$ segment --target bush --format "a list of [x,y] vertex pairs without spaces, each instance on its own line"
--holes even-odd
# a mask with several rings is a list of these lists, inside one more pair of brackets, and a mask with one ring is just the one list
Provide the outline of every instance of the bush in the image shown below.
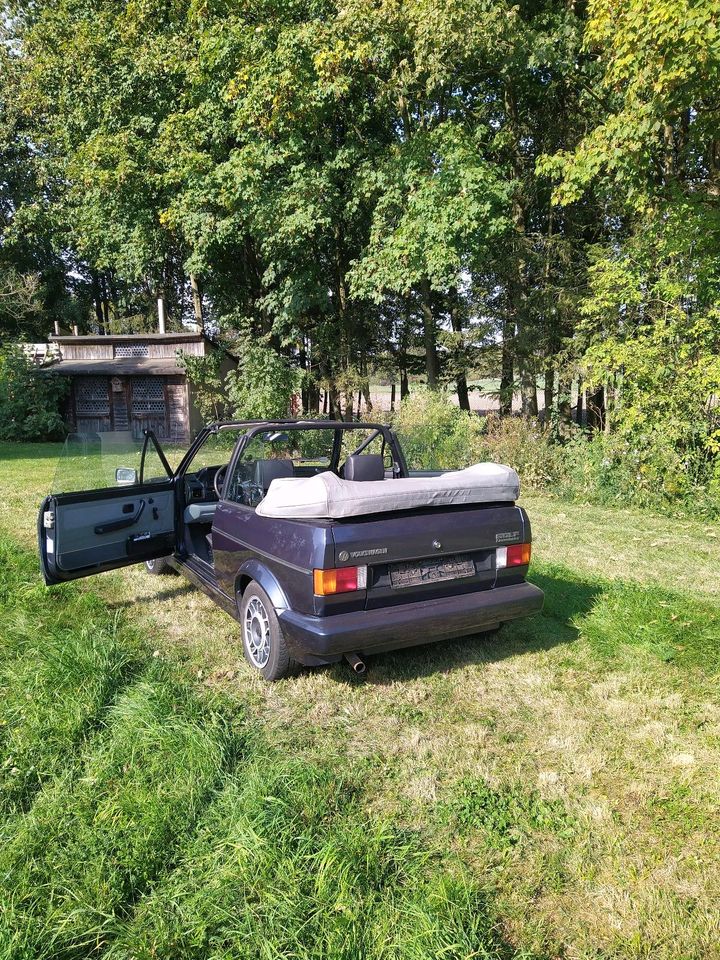
[[487,419],[486,446],[486,459],[508,465],[514,468],[520,476],[524,486],[536,489],[553,489],[562,477],[564,468],[562,447],[554,440],[550,432],[542,429],[536,420],[527,421],[516,417],[501,418],[496,414]]
[[712,517],[720,515],[720,488],[714,485],[712,474],[697,457],[681,456],[668,438],[658,433],[621,436],[598,433],[590,437],[581,434],[571,440],[563,449],[563,470],[558,491],[564,497],[598,503],[611,503],[685,512]]
[[399,436],[410,469],[421,470],[458,469],[486,459],[486,446],[483,438],[484,420],[476,415],[458,409],[445,394],[418,387],[403,403],[393,419],[393,426]]
[[508,464],[518,471],[525,485],[535,488],[541,488],[555,484],[562,470],[562,451],[536,423],[514,418],[501,418],[495,415],[486,419],[459,409],[442,393],[419,389],[404,401],[392,424],[400,438],[410,469],[458,469],[487,460]]
[[38,441],[62,439],[67,432],[60,411],[61,402],[70,388],[67,380],[36,365],[17,347],[9,347],[0,352],[0,441]]
[[410,469],[457,469],[486,460],[506,464],[518,471],[524,489],[542,490],[566,499],[603,504],[633,505],[668,511],[715,517],[720,516],[720,474],[716,475],[718,458],[712,461],[699,445],[694,454],[681,454],[662,430],[627,435],[597,433],[590,436],[577,427],[568,439],[560,439],[534,421],[491,415],[486,420],[458,409],[445,394],[419,389],[404,401],[393,422],[404,449]]
[[261,343],[249,343],[242,350],[238,368],[227,375],[225,382],[234,416],[239,419],[282,419],[287,418],[293,395],[298,387],[298,372],[292,368],[286,358],[278,354],[270,347]]

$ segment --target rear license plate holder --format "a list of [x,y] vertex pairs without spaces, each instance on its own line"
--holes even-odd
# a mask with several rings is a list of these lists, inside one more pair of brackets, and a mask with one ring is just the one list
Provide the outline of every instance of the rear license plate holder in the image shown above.
[[399,589],[443,582],[475,576],[475,565],[472,559],[466,559],[455,556],[440,558],[434,558],[423,561],[415,561],[391,565],[390,572],[391,585],[393,589]]

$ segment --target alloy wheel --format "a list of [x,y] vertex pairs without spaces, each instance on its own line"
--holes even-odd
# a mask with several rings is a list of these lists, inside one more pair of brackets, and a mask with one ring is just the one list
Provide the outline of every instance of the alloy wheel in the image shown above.
[[267,665],[270,655],[270,624],[268,614],[263,603],[258,597],[253,596],[248,604],[245,613],[243,626],[246,649],[253,665],[258,669],[262,669]]

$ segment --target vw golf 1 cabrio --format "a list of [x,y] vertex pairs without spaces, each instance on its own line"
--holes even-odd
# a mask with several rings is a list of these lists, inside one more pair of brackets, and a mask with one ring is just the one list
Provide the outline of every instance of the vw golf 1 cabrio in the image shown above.
[[[494,630],[504,623],[540,611],[544,594],[526,580],[532,548],[528,514],[515,504],[520,489],[516,472],[490,462],[446,473],[409,472],[397,435],[387,425],[320,420],[295,421],[214,423],[204,428],[173,470],[152,432],[146,432],[137,467],[122,463],[125,451],[116,437],[73,438],[73,468],[58,476],[57,491],[43,501],[38,520],[39,554],[46,584],[51,585],[144,561],[150,574],[179,571],[240,622],[245,657],[268,681],[283,678],[298,664],[320,665],[346,658],[357,672],[363,672],[366,654]],[[108,485],[107,463],[113,464],[113,486]]]

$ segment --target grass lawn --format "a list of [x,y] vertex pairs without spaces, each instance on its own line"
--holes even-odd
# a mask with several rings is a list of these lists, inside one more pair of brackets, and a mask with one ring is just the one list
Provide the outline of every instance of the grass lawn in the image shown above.
[[0,958],[231,958],[573,958],[659,958],[667,960],[720,957],[720,696],[720,538],[704,523],[526,497],[536,539],[532,578],[547,591],[544,614],[506,628],[493,641],[467,639],[375,657],[364,680],[340,665],[267,687],[242,662],[236,624],[180,578],[151,578],[135,567],[49,591],[39,585],[34,554],[36,510],[54,475],[57,445],[0,446]]

